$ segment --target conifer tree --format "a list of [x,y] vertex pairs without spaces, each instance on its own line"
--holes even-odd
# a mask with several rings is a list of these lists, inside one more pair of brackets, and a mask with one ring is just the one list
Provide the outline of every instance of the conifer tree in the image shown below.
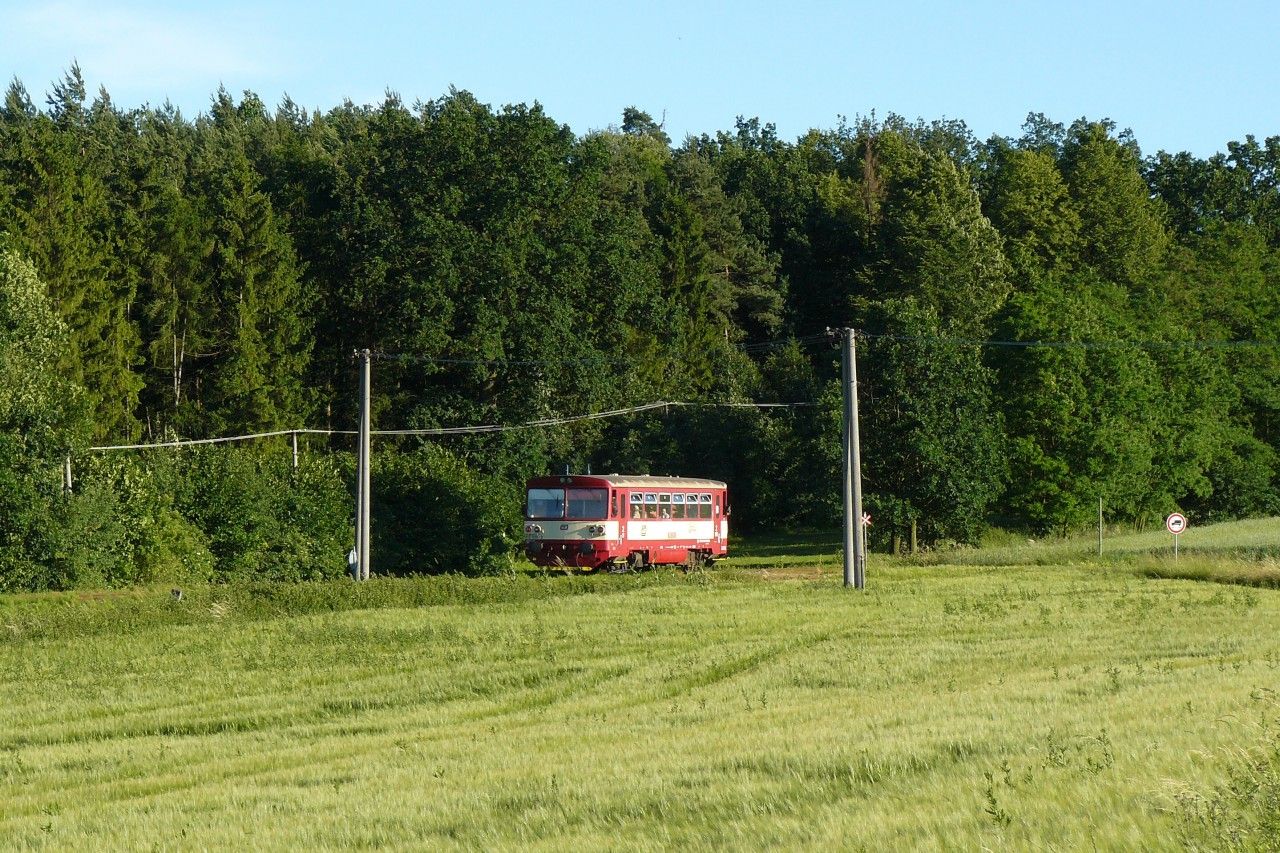
[[0,167],[13,188],[6,210],[0,211],[0,222],[8,228],[15,247],[35,265],[71,330],[62,367],[87,390],[95,412],[95,431],[98,436],[133,437],[136,433],[135,408],[141,383],[133,370],[138,360],[138,334],[129,314],[133,295],[128,281],[113,279],[109,200],[96,164],[90,156],[91,136],[84,107],[85,90],[79,70],[75,65],[50,96],[48,115],[33,112],[20,84],[11,85],[0,125]]
[[243,131],[229,96],[223,91],[215,101],[212,117],[201,123],[192,168],[192,181],[199,198],[199,214],[204,224],[200,304],[207,309],[190,342],[196,391],[206,429],[215,432],[225,430],[277,429],[301,420],[308,408],[302,381],[311,348],[306,305],[300,304],[299,270],[292,246],[282,231],[246,155]]

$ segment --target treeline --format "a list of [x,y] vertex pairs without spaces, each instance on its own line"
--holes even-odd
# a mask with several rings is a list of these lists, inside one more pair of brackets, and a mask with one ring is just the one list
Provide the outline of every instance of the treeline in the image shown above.
[[[1095,516],[1100,497],[1111,519],[1143,522],[1179,506],[1203,519],[1280,512],[1280,137],[1231,143],[1222,155],[1142,155],[1135,140],[1106,121],[1059,124],[1033,114],[1020,137],[977,141],[963,123],[867,119],[786,141],[755,119],[675,145],[644,111],[627,108],[619,128],[578,137],[534,105],[491,109],[463,91],[411,106],[391,94],[378,106],[343,105],[322,114],[217,92],[208,113],[189,120],[171,107],[120,109],[103,91],[90,100],[75,66],[38,107],[20,83],[9,86],[0,118],[0,589],[129,582],[176,575],[312,577],[341,573],[350,539],[351,439],[310,440],[295,471],[281,442],[233,450],[91,454],[88,446],[308,427],[352,429],[357,415],[353,350],[374,349],[374,424],[379,428],[504,424],[666,401],[815,403],[791,409],[694,408],[490,435],[378,443],[375,569],[396,571],[491,570],[517,545],[522,480],[554,468],[692,474],[728,480],[738,529],[834,525],[839,517],[839,364],[827,327],[858,327],[865,491],[882,548],[915,521],[925,542],[972,541],[991,522],[1038,532],[1069,529]],[[65,456],[76,471],[73,493],[61,493]]]

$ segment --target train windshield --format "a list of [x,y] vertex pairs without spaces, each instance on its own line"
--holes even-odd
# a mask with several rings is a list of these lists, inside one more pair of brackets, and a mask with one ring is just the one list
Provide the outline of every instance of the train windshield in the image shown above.
[[578,519],[597,519],[606,518],[608,514],[608,493],[606,489],[586,488],[568,489],[568,517]]
[[555,519],[564,517],[565,503],[565,490],[560,488],[532,488],[528,490],[527,513],[526,518],[537,519]]

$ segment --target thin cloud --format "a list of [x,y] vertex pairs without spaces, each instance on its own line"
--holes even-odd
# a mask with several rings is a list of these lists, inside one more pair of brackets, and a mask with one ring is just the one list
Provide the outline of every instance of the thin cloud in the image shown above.
[[276,77],[281,54],[245,14],[212,13],[64,0],[31,6],[10,16],[10,49],[57,60],[63,69],[76,60],[89,78],[102,80],[111,92],[131,91],[155,102],[192,87],[203,87],[209,94],[223,81]]

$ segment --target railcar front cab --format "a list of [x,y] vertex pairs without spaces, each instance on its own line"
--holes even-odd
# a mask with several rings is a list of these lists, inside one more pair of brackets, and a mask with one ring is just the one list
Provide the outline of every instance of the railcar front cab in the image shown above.
[[609,542],[617,539],[617,523],[609,518],[617,515],[616,507],[610,507],[610,490],[606,484],[583,483],[571,476],[558,478],[543,478],[531,482],[528,488],[525,518],[526,555],[538,565],[568,565],[594,568],[606,560]]
[[538,478],[528,482],[525,521],[526,554],[536,565],[569,566],[592,569],[602,566],[708,563],[727,554],[728,510],[723,482],[671,477],[568,475]]

